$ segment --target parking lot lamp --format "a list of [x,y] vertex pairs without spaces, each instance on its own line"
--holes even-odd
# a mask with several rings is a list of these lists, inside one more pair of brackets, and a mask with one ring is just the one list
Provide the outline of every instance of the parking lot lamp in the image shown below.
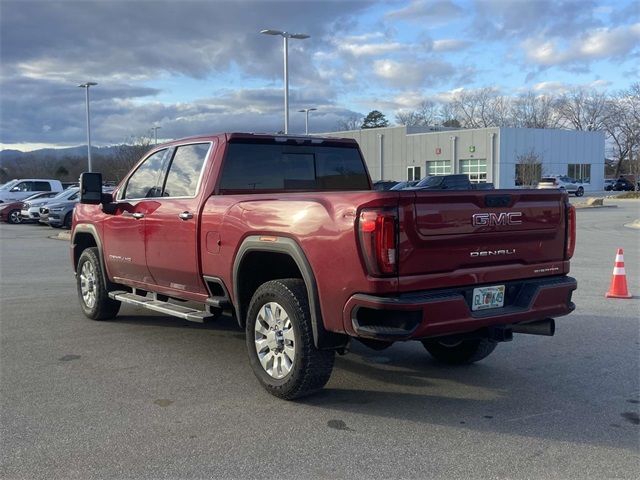
[[299,39],[306,39],[311,37],[306,34],[294,34],[278,30],[266,29],[260,31],[261,34],[270,35],[279,35],[283,37],[284,70],[284,104],[285,114],[284,133],[288,135],[289,119],[289,106],[288,97],[289,93],[288,70],[288,38]]
[[157,131],[157,130],[161,128],[160,126],[154,126],[151,128],[154,132],[154,138],[155,144],[156,146],[158,142]]
[[89,89],[91,86],[95,86],[98,84],[95,82],[86,82],[77,86],[81,88],[84,88],[86,93],[86,120],[87,138],[88,160],[88,172],[92,172],[91,147],[91,141],[90,118],[89,93]]
[[305,134],[308,135],[309,131],[308,124],[309,116],[309,112],[311,111],[315,111],[318,109],[316,108],[308,108],[304,109],[299,110],[299,112],[304,113],[305,113]]

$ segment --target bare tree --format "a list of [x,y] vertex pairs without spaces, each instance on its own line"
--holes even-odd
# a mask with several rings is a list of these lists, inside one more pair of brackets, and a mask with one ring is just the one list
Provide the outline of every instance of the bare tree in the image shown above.
[[454,95],[451,101],[451,107],[455,113],[455,117],[458,118],[464,128],[480,128],[496,126],[493,118],[494,104],[498,97],[496,89],[485,87],[480,89],[472,91],[468,91],[464,90]]
[[514,127],[527,128],[558,128],[561,123],[561,119],[556,110],[556,101],[553,97],[545,95],[537,95],[533,92],[529,91],[512,100],[511,105],[511,123]]
[[455,128],[461,128],[462,124],[458,118],[455,110],[450,102],[447,102],[440,105],[437,116],[439,119],[439,124],[444,127]]
[[126,175],[135,164],[152,146],[152,140],[150,136],[142,135],[144,136],[131,136],[118,146],[115,153],[111,158],[106,160],[103,166],[103,174],[105,174],[105,179],[109,179],[119,181]]
[[608,98],[606,94],[601,93],[594,91],[588,91],[584,89],[575,89],[561,96],[558,101],[557,106],[557,112],[566,125],[576,130],[591,131],[605,129],[605,122],[610,112]]
[[345,120],[338,122],[337,127],[338,131],[342,131],[357,130],[361,128],[363,120],[363,117],[359,116],[360,115],[353,114]]
[[414,111],[400,111],[395,117],[397,123],[408,126],[430,126],[435,125],[438,117],[439,105],[431,100],[423,100]]
[[516,157],[516,176],[515,181],[516,185],[530,187],[536,185],[539,181],[542,175],[542,156],[533,149]]

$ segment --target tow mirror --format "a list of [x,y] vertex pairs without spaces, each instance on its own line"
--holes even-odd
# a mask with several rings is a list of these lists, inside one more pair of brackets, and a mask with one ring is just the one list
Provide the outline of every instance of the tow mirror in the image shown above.
[[102,177],[101,173],[95,173],[83,172],[80,177],[80,203],[87,204],[98,204],[102,203]]

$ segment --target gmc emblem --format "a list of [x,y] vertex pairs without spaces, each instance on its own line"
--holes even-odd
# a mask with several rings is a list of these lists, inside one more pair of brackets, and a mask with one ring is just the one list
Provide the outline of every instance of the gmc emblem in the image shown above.
[[472,215],[472,226],[488,226],[511,225],[517,225],[522,224],[520,217],[522,216],[522,212],[505,212],[501,213],[481,213]]

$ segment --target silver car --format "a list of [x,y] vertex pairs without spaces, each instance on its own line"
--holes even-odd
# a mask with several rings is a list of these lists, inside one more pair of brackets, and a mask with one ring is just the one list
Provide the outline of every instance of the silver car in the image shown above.
[[549,176],[541,178],[537,186],[538,189],[561,189],[566,190],[570,194],[575,194],[576,197],[580,197],[584,195],[584,187],[576,180],[567,176]]
[[52,203],[55,203],[67,200],[79,191],[79,187],[72,187],[66,190],[65,190],[50,198],[44,198],[36,200],[26,200],[23,204],[21,212],[21,215],[24,220],[34,220],[32,221],[40,220],[40,208]]

